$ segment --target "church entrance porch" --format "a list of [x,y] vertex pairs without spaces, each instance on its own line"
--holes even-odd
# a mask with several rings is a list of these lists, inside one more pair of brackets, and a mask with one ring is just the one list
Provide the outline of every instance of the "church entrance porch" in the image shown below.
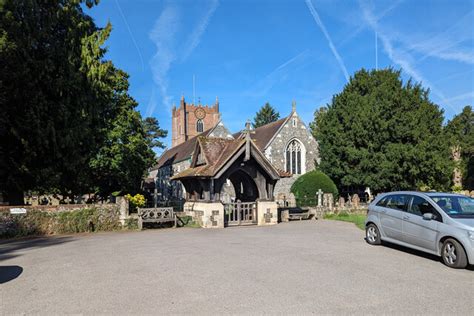
[[[176,175],[171,180],[180,180],[186,190],[186,197],[185,210],[199,222],[202,227],[219,227],[245,225],[271,225],[277,223],[277,206],[273,196],[274,186],[280,178],[280,173],[266,158],[250,138],[250,128],[248,124],[245,137],[231,140],[227,139],[199,137],[194,150],[193,158],[190,168]],[[234,197],[228,200],[223,199],[223,193],[230,184],[233,188]]]

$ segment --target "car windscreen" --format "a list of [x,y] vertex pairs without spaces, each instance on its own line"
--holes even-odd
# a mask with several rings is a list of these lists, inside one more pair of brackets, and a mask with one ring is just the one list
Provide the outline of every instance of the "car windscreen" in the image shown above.
[[440,206],[447,215],[454,218],[474,218],[474,199],[469,197],[455,196],[446,196],[440,195],[438,196],[431,196],[431,199]]

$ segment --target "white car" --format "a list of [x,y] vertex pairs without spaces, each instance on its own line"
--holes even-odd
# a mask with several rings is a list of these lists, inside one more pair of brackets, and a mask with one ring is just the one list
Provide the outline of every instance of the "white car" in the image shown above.
[[463,195],[446,193],[425,193],[408,191],[381,194],[368,206],[368,215],[366,221],[366,240],[369,244],[378,245],[385,241],[433,254],[442,257],[443,262],[449,267],[458,268],[464,268],[469,264],[474,265],[474,199]]

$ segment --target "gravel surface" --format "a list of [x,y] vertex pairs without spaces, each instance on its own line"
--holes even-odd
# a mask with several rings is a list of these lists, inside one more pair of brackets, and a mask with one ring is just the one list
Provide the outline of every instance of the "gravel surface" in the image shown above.
[[394,246],[369,246],[364,240],[364,233],[351,223],[321,220],[284,223],[269,227],[241,227],[221,229],[160,229],[137,232],[99,233],[0,242],[0,293],[0,314],[178,314],[354,314],[474,314],[474,268],[459,270],[447,268],[436,257]]

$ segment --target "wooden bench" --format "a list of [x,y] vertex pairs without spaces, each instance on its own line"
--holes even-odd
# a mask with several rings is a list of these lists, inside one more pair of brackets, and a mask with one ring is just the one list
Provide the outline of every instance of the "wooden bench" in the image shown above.
[[140,230],[143,229],[143,223],[156,223],[160,224],[169,223],[173,223],[173,227],[176,227],[176,223],[177,219],[176,215],[172,207],[162,207],[158,208],[138,208],[138,226]]

